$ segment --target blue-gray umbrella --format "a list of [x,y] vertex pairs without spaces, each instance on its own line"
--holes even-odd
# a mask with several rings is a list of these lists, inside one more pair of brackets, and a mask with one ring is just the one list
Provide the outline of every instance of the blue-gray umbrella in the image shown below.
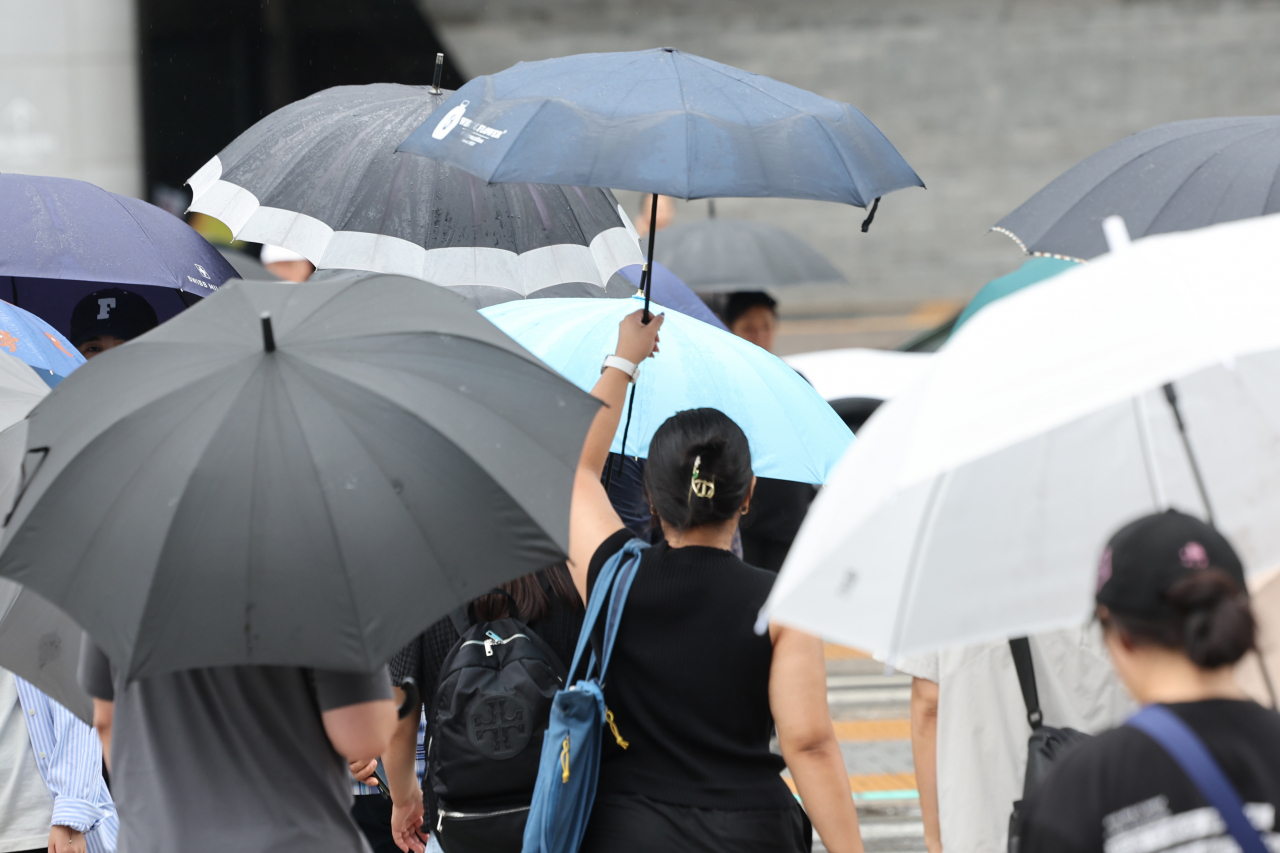
[[710,197],[781,197],[842,202],[863,207],[890,191],[924,184],[884,135],[856,108],[777,81],[669,48],[632,52],[589,54],[519,64],[496,75],[475,78],[456,92],[402,143],[400,149],[453,164],[492,182],[531,181],[637,190],[688,199]]
[[1168,123],[1144,130],[1095,153],[1051,182],[993,228],[1013,238],[1029,254],[1057,256],[1075,260],[1088,260],[1108,251],[1100,222],[1111,214],[1122,216],[1132,237],[1187,230],[1280,211],[1280,116],[1201,119]]

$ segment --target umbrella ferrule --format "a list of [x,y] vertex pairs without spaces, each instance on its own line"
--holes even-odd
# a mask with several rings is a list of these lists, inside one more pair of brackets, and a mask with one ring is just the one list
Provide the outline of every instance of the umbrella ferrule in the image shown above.
[[269,353],[276,351],[276,346],[269,312],[263,312],[261,316],[261,321],[263,338],[264,350]]
[[440,86],[442,78],[442,73],[444,58],[443,52],[438,52],[436,56],[433,80],[432,89],[432,94],[441,94]]

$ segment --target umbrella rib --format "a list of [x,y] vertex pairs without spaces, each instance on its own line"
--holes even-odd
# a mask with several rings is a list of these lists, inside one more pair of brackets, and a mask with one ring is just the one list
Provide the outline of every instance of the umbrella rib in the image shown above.
[[[341,539],[333,517],[333,509],[330,503],[327,492],[323,486],[323,478],[315,463],[315,454],[306,430],[301,428],[299,431],[308,449],[307,458],[325,508],[325,517],[334,545],[334,552],[342,568],[342,576],[346,587],[351,608],[355,615],[357,624],[361,627],[360,642],[366,661],[370,655],[367,640],[363,631],[364,621],[361,614],[346,556],[340,546]],[[287,400],[291,414],[300,426],[305,422],[298,412],[292,394],[286,389],[284,396]]]
[[[1050,225],[1048,231],[1075,212],[1077,208],[1086,202],[1093,193],[1099,189],[1107,179],[1138,161],[1167,146],[1202,135],[1221,131],[1223,128],[1207,128],[1187,135],[1166,140],[1156,145],[1136,153],[1132,157],[1113,169],[1099,181],[1091,186],[1071,205],[1062,213],[1056,216]],[[1022,204],[1027,204],[1054,183],[1066,177],[1071,171],[1087,162],[1087,159],[1056,178],[1025,202]],[[1047,230],[1032,241],[1037,242],[1044,239]]]
[[[142,225],[128,208],[113,193],[107,193],[111,200],[118,205],[131,220],[133,220],[147,242],[153,250],[155,256],[174,279],[178,279],[178,275],[168,263],[164,256],[160,253],[147,229]],[[180,284],[178,289],[181,289]]]
[[[555,455],[555,451],[524,431],[521,423],[494,409],[478,399],[471,397],[471,401],[494,417],[509,425],[551,455]],[[311,362],[306,362],[310,368],[321,372],[353,387],[362,388],[349,379],[328,369],[322,365]],[[475,338],[465,338],[473,343],[484,346],[510,356],[510,351]],[[420,417],[406,408],[404,412],[418,422],[431,429],[440,432],[434,425]],[[556,378],[568,382],[555,370],[540,362],[536,365]],[[532,519],[532,513],[512,496],[512,500]],[[491,472],[487,470],[483,464],[477,463],[491,480],[497,481]],[[433,380],[423,379],[438,387],[447,388],[442,383]],[[457,445],[451,439],[447,439],[452,444]],[[369,338],[378,337],[370,334]],[[395,368],[385,368],[391,371]],[[406,373],[401,369],[400,373]]]
[[1155,223],[1178,195],[1180,190],[1184,187],[1198,174],[1228,150],[1233,147],[1270,131],[1265,128],[1232,140],[1199,163],[1186,177],[1175,191],[1170,194],[1157,210],[1151,219],[1151,223]]

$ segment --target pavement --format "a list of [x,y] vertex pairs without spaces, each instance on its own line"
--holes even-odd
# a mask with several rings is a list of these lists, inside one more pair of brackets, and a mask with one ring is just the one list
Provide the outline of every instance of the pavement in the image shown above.
[[[910,676],[886,671],[883,665],[854,650],[827,645],[828,702],[849,777],[850,790],[857,807],[866,853],[923,853],[925,847],[910,742],[909,716]],[[825,851],[815,833],[814,851]]]

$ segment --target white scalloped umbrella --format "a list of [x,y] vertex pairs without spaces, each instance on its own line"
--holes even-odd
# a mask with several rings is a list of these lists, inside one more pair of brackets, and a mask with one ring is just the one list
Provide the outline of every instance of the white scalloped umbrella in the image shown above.
[[1134,517],[1172,506],[1203,516],[1207,509],[1164,386],[1171,383],[1217,526],[1233,541],[1250,570],[1280,565],[1280,263],[1280,215],[1150,238],[992,304],[973,318],[932,360],[920,382],[876,412],[839,464],[809,514],[761,615],[867,650],[890,661],[907,654],[1078,625],[1091,613],[1095,564],[1109,534]]

